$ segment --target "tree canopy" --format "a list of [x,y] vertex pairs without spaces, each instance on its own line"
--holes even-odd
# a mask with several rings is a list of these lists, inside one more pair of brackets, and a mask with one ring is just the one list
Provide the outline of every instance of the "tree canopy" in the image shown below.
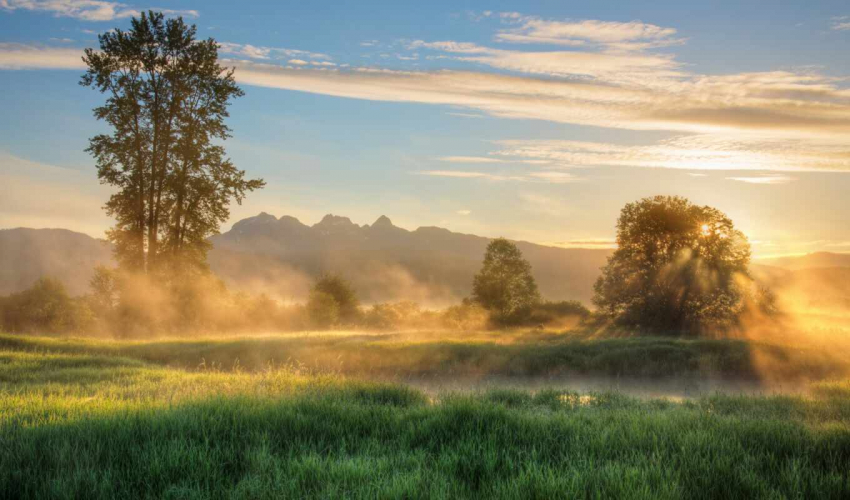
[[531,264],[523,258],[522,254],[515,244],[503,238],[498,238],[491,241],[487,247],[481,270],[475,276],[473,282],[473,299],[492,313],[498,322],[509,323],[520,321],[530,313],[532,308],[540,299],[536,283],[531,273]]
[[93,137],[87,150],[95,157],[100,181],[118,188],[105,205],[106,212],[117,220],[108,234],[121,267],[145,273],[170,273],[205,268],[208,237],[218,232],[219,225],[228,219],[231,200],[241,203],[246,193],[264,186],[263,180],[250,180],[227,159],[221,142],[231,135],[225,121],[231,99],[244,95],[233,79],[233,72],[218,64],[218,44],[212,39],[196,41],[196,28],[185,24],[182,18],[165,19],[163,14],[151,11],[131,20],[129,31],[115,29],[99,35],[99,50],[86,49],[83,59],[87,69],[80,82],[106,95],[106,103],[93,109],[95,117],[109,125],[111,132]]
[[627,204],[622,210],[617,223],[617,249],[609,259],[595,285],[594,303],[604,312],[624,324],[659,331],[695,332],[702,328],[729,323],[740,313],[749,281],[750,246],[747,239],[724,213],[712,207],[694,205],[684,198],[672,196],[656,196]]
[[360,303],[353,288],[348,281],[339,275],[326,273],[319,277],[312,288],[308,304],[310,315],[319,326],[328,326],[337,322],[347,325],[355,324],[360,316]]

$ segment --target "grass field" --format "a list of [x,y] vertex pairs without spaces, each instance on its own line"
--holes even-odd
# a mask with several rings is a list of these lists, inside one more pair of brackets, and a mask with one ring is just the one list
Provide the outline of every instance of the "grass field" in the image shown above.
[[[650,498],[848,498],[850,492],[850,382],[835,380],[846,369],[848,353],[743,341],[646,338],[577,339],[537,332],[480,333],[448,338],[435,334],[320,334],[130,342],[0,335],[0,494],[5,498]],[[439,374],[539,379],[558,374],[557,383],[576,376],[748,378],[766,385],[781,380],[807,381],[805,393],[765,395],[717,393],[691,398],[637,398],[617,392],[577,393],[555,385],[533,391],[498,388],[454,393],[423,391],[402,383],[373,381]]]

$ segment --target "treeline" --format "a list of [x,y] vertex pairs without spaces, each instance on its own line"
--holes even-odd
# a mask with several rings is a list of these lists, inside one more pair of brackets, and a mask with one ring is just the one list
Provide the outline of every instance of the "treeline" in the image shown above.
[[[122,338],[138,338],[156,335],[178,335],[343,329],[385,330],[398,329],[431,329],[472,330],[505,326],[490,310],[470,298],[444,309],[429,309],[408,301],[362,305],[357,298],[356,292],[343,277],[331,273],[317,279],[306,302],[286,304],[265,295],[254,295],[228,290],[222,282],[210,274],[198,274],[192,280],[169,283],[155,281],[143,275],[134,275],[103,267],[96,269],[88,295],[72,297],[60,281],[47,277],[39,279],[29,289],[0,298],[0,330],[14,333],[97,335]],[[585,318],[590,314],[586,307],[575,301],[541,302],[516,326],[539,325],[559,326]]]

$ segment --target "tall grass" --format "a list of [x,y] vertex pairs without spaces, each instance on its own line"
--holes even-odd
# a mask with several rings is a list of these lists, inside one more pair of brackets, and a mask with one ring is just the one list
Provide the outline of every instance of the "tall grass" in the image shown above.
[[[83,349],[85,342],[33,343],[0,349],[0,496],[7,498],[560,498],[591,497],[646,498],[846,498],[850,493],[850,383],[816,383],[808,396],[751,397],[717,394],[688,401],[640,400],[613,393],[580,394],[552,389],[536,392],[506,390],[430,396],[405,386],[356,380],[337,375],[315,375],[298,368],[255,370],[195,368],[190,371],[170,367],[164,348],[133,344],[96,344]],[[189,357],[195,344],[168,344],[173,358]],[[160,352],[159,364],[123,356],[126,352]]]
[[0,348],[55,353],[84,353],[131,358],[156,364],[195,370],[199,365],[227,370],[236,368],[249,371],[265,370],[270,366],[297,364],[314,372],[339,373],[355,376],[389,378],[487,376],[527,377],[594,376],[629,378],[709,378],[772,382],[801,382],[850,376],[850,353],[846,349],[730,339],[694,339],[659,337],[595,338],[523,330],[510,332],[467,332],[462,335],[443,332],[416,332],[380,334],[360,332],[322,332],[228,338],[221,337],[141,341],[117,341],[0,335]]

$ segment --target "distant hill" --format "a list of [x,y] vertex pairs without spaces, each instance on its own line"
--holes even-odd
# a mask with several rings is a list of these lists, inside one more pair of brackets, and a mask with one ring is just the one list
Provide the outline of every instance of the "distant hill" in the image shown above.
[[[411,232],[393,225],[389,218],[382,216],[372,224],[360,226],[346,217],[327,215],[319,223],[309,226],[290,216],[276,217],[263,213],[236,223],[229,232],[210,238],[215,250],[210,255],[211,268],[229,284],[237,288],[261,289],[281,296],[303,297],[313,277],[325,271],[341,273],[351,280],[365,302],[408,299],[426,303],[446,303],[456,301],[470,294],[473,275],[480,267],[489,238],[452,232],[439,227],[421,227]],[[517,242],[520,249],[531,263],[542,294],[550,299],[574,299],[589,302],[593,283],[611,251],[592,249],[567,249]]]
[[49,276],[57,278],[65,284],[70,293],[77,295],[86,292],[95,266],[102,264],[110,264],[112,260],[110,246],[106,241],[94,239],[87,235],[63,229],[38,229],[16,228],[0,230],[0,294],[4,295],[26,289],[41,276]]
[[[388,217],[382,216],[370,225],[359,225],[342,216],[328,215],[311,227],[290,216],[276,217],[263,213],[237,222],[230,231],[210,238],[214,246],[209,256],[211,269],[232,288],[252,293],[264,292],[285,300],[299,301],[304,299],[313,280],[322,272],[339,272],[351,280],[364,301],[409,300],[438,305],[454,302],[470,294],[473,275],[480,267],[488,238],[452,232],[439,227],[423,227],[410,231],[394,226]],[[26,289],[39,277],[45,275],[57,277],[75,294],[86,293],[94,266],[113,263],[108,243],[83,234],[61,229],[18,229],[0,230],[0,295]],[[611,251],[595,249],[566,249],[523,242],[516,242],[531,264],[542,294],[549,299],[574,299],[589,303],[593,284]],[[825,295],[842,302],[849,296],[850,254],[817,253],[804,256],[757,260],[752,266],[754,277],[776,288],[794,287],[813,295]]]
[[811,268],[827,268],[850,267],[850,254],[846,254],[826,252],[817,252],[799,256],[793,256],[756,260],[757,263],[791,270],[795,270]]
[[[389,218],[382,216],[371,225],[360,226],[341,216],[327,215],[319,223],[309,226],[290,216],[276,217],[263,213],[237,222],[229,232],[210,238],[214,248],[209,255],[210,268],[233,289],[254,293],[264,292],[285,300],[299,301],[305,298],[314,279],[323,272],[339,272],[352,281],[363,301],[409,300],[438,305],[457,301],[470,294],[472,278],[480,266],[489,238],[452,232],[439,227],[423,227],[410,231],[394,226]],[[112,262],[108,243],[72,231],[56,229],[0,229],[0,295],[26,289],[41,275],[57,277],[75,294],[86,293],[94,266]],[[552,299],[574,299],[589,302],[593,283],[611,251],[592,249],[566,249],[516,242],[531,264],[543,295]]]

